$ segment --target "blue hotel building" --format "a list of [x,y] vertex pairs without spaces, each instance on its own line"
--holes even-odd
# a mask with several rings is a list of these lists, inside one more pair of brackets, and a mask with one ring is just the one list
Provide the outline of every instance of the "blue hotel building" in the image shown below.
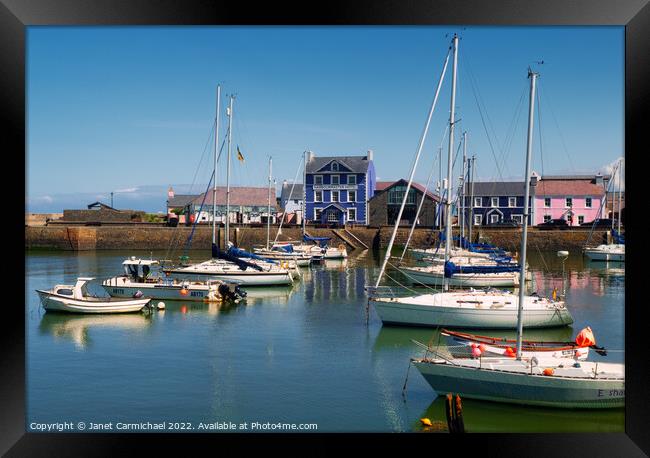
[[305,209],[307,221],[319,224],[368,224],[368,202],[374,195],[376,184],[376,178],[372,151],[368,151],[367,156],[342,156],[316,157],[313,152],[308,152],[306,157],[305,178]]

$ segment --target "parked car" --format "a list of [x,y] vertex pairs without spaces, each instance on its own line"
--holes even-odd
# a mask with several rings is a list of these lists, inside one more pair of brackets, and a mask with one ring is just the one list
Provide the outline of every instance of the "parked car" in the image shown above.
[[613,223],[612,219],[604,218],[600,218],[602,219],[597,219],[593,221],[587,222],[582,223],[580,226],[585,227],[589,227],[593,226],[595,221],[595,227],[598,228],[611,228]]
[[520,227],[521,225],[522,224],[515,220],[510,219],[508,220],[503,220],[493,223],[488,223],[487,222],[486,227]]
[[560,218],[558,219],[552,219],[546,222],[540,224],[535,227],[541,230],[560,230],[567,229],[571,228],[565,219]]

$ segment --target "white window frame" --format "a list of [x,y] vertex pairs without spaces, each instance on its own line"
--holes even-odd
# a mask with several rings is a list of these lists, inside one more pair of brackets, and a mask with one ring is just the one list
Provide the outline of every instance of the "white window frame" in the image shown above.
[[[546,208],[550,208],[552,203],[552,199],[549,197],[544,197],[544,207]],[[548,204],[547,206],[546,202],[548,198]]]
[[[332,174],[334,175],[331,175],[330,184],[335,185],[340,185],[340,175],[336,174]],[[334,179],[336,176],[336,183],[334,183]]]
[[[337,223],[339,220],[337,216],[336,218],[336,213],[333,211],[329,210],[327,213],[327,223]],[[333,214],[334,216],[335,217],[331,218]]]
[[[323,202],[323,191],[321,190],[315,190],[314,193],[314,202]],[[317,197],[320,195],[320,198]]]
[[[330,191],[330,202],[334,202],[339,203],[340,201],[340,194],[338,190],[334,190]],[[334,200],[334,196],[336,192],[337,200]]]
[[[508,197],[508,207],[512,208],[515,207],[516,207],[516,197]],[[511,203],[514,199],[514,203],[512,205]]]
[[[355,191],[348,191],[348,202],[354,202],[358,201],[356,199],[357,192]],[[351,194],[354,198],[352,199],[350,199]]]
[[318,214],[319,211],[322,215],[322,208],[314,208],[314,220],[319,220],[321,219],[321,215]]
[[[565,198],[565,208],[572,208],[573,204],[573,198],[572,196],[568,196],[566,197]],[[568,205],[568,200],[570,199],[571,201],[571,205]]]
[[[585,208],[592,208],[593,206],[593,198],[590,196],[586,196],[585,199]],[[588,203],[590,204],[587,204]]]
[[521,214],[513,214],[512,216],[511,214],[511,219],[516,221],[520,224],[523,224],[523,215]]
[[354,174],[351,174],[347,175],[347,184],[352,185],[356,185],[357,183],[357,176]]
[[[347,220],[350,221],[356,221],[356,216],[357,209],[355,208],[348,208],[347,211]],[[350,215],[350,212],[354,212],[354,217],[353,219]]]
[[[474,208],[481,208],[482,206],[482,197],[474,197]],[[477,203],[478,201],[478,205]]]
[[[491,208],[498,208],[499,206],[499,198],[497,197],[491,197],[490,200],[490,204]],[[496,204],[495,206],[494,201],[496,198]]]
[[314,175],[314,185],[323,185],[323,175]]
[[[498,223],[500,215],[497,213],[494,213],[490,214],[490,224]],[[496,220],[495,218],[496,216]]]
[[333,163],[332,161],[331,170],[334,171],[339,171],[339,166],[338,162],[334,161]]
[[482,222],[483,215],[479,214],[475,214],[477,215],[474,215],[474,224],[475,226],[479,226],[483,223]]

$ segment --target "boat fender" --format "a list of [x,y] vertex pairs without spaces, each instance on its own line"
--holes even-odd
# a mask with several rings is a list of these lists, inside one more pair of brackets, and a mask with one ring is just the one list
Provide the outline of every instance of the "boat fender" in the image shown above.
[[186,296],[188,295],[188,291],[184,286],[179,292],[181,296]]
[[543,375],[548,376],[552,376],[554,373],[554,369],[552,368],[545,368],[543,371]]
[[485,352],[486,347],[485,344],[481,343],[478,347],[481,352]]
[[133,294],[133,298],[139,298],[143,296],[143,293],[139,290]]
[[162,302],[158,302],[157,305],[158,310],[163,310],[165,309],[165,305],[164,302],[160,301]]
[[422,418],[420,420],[422,424],[422,425],[430,427],[432,424],[431,420],[428,418]]
[[472,353],[473,357],[477,358],[481,356],[482,352],[481,351],[478,347],[474,347],[472,350]]

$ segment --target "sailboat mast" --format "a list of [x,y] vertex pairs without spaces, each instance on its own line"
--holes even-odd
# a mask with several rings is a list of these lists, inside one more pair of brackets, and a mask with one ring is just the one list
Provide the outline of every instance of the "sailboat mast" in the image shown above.
[[213,199],[213,211],[212,244],[215,245],[216,243],[216,205],[217,183],[217,172],[218,150],[219,117],[221,88],[219,84],[217,87],[216,116],[215,123],[215,133],[214,156],[214,166],[213,170],[214,176]]
[[225,248],[228,249],[229,235],[230,205],[230,180],[231,158],[232,129],[233,107],[233,102],[235,96],[231,95],[227,114],[229,119],[228,126],[228,148],[227,163],[226,194],[226,212],[225,235]]
[[465,234],[466,218],[466,207],[465,203],[466,197],[466,181],[467,153],[466,149],[467,137],[467,133],[466,130],[463,134],[463,158],[462,177],[461,182],[462,186],[461,193],[462,199],[460,204],[461,208],[461,231],[460,246],[462,249],[462,242],[464,238]]
[[[305,234],[306,228],[306,174],[307,176],[306,167],[307,161],[306,159],[307,155],[307,151],[303,151],[303,188],[302,211],[302,231],[303,239]],[[302,239],[301,242],[302,244]]]
[[270,234],[270,229],[271,207],[271,196],[272,174],[272,157],[269,157],[269,166],[268,187],[269,185],[268,192],[268,199],[267,222],[267,236],[266,249],[269,250]]
[[[451,199],[452,185],[451,181],[452,173],[452,155],[454,139],[455,115],[456,82],[457,68],[458,42],[458,37],[455,33],[453,41],[453,46],[454,52],[453,56],[452,79],[452,89],[450,107],[449,141],[448,146],[447,182],[447,195],[445,207],[446,211],[446,223],[445,262],[449,261],[450,251],[452,245],[451,206]],[[446,277],[444,283],[444,290],[447,291],[449,287]]]
[[617,232],[620,237],[621,225],[621,214],[622,192],[621,186],[622,182],[622,158],[619,162],[618,179],[618,228]]
[[470,194],[470,203],[468,223],[468,231],[469,233],[468,238],[469,243],[472,243],[472,228],[474,224],[474,197],[473,193],[474,187],[474,165],[475,157],[473,156],[469,161],[468,178],[470,182],[469,190]]
[[534,110],[534,105],[536,85],[536,80],[539,74],[534,72],[529,67],[528,74],[530,81],[530,92],[527,141],[527,147],[525,171],[525,187],[523,217],[523,228],[522,232],[520,266],[519,289],[518,317],[517,324],[517,338],[516,359],[521,361],[521,353],[523,322],[523,308],[525,289],[526,259],[527,236],[529,203],[530,181],[530,165],[532,153],[533,132]]

